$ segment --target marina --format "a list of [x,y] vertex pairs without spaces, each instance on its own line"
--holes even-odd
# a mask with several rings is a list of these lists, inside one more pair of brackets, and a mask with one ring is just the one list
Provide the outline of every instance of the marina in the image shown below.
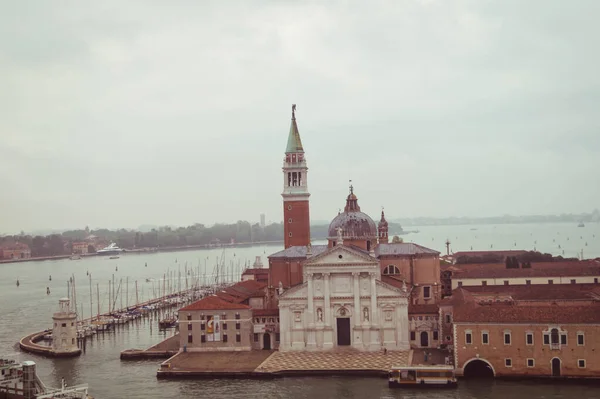
[[[136,280],[139,305],[161,295],[163,289],[169,293],[169,284],[176,293],[179,284],[185,288],[185,264],[193,265],[202,285],[216,280],[216,267],[220,264],[219,281],[235,282],[238,260],[242,270],[245,259],[254,259],[257,254],[262,254],[262,264],[269,264],[266,255],[279,249],[279,245],[271,247],[256,247],[228,249],[224,254],[222,248],[176,253],[127,254],[114,261],[104,257],[85,257],[79,261],[62,260],[6,264],[2,266],[6,277],[0,283],[0,296],[7,307],[4,326],[0,326],[0,340],[5,356],[19,361],[34,360],[38,366],[38,375],[52,386],[60,386],[64,377],[68,386],[88,383],[93,397],[114,397],[115,388],[102,383],[106,377],[118,384],[131,386],[144,397],[194,397],[193,391],[201,386],[194,381],[167,381],[156,376],[162,365],[176,350],[175,329],[159,329],[159,321],[177,308],[163,314],[155,310],[144,316],[125,321],[123,317],[112,317],[112,324],[102,322],[111,319],[108,314],[136,305]],[[14,337],[41,333],[50,328],[52,314],[56,311],[58,300],[68,295],[66,283],[74,276],[76,281],[77,307],[85,320],[97,318],[99,304],[101,314],[98,333],[87,336],[82,353],[79,357],[61,359],[44,357],[20,351]],[[566,237],[574,235],[568,231],[577,226],[515,226],[479,226],[477,231],[471,231],[469,226],[420,227],[418,236],[443,247],[449,230],[454,231],[453,247],[461,248],[490,240],[484,235],[499,232],[495,247],[503,248],[502,237],[507,237],[504,247],[510,248],[514,241],[536,240],[538,247],[556,253],[554,239],[564,236],[563,247],[569,248]],[[305,380],[297,380],[297,368],[305,367],[298,357],[277,357],[264,364],[258,361],[236,363],[248,373],[263,365],[263,378],[271,372],[287,375],[285,379],[247,381],[242,384],[202,378],[215,395],[248,395],[249,386],[254,391],[247,397],[264,397],[270,389],[284,390],[286,397],[293,397],[300,387],[306,388]],[[352,388],[355,396],[367,389],[371,392],[379,392],[387,386],[382,378],[370,380],[358,377],[349,380],[339,374],[339,384],[311,378],[309,391],[315,389],[313,396],[319,397],[337,387]],[[598,225],[588,225],[581,240],[589,241],[588,253],[598,252]],[[484,387],[478,381],[460,384],[457,392],[476,392]],[[521,386],[515,387],[514,383],[496,381],[494,390],[508,393],[512,389],[523,390]],[[189,363],[182,357],[173,362],[171,374]],[[377,370],[378,377],[385,377],[392,365],[387,363]],[[566,387],[558,389],[571,395],[580,388]],[[410,234],[404,240],[418,240],[417,235]],[[136,361],[124,361],[129,352]],[[228,372],[232,369],[230,362],[222,360],[220,364],[229,365]],[[160,344],[170,338],[173,345]],[[17,276],[21,283],[19,287],[14,286]],[[180,267],[182,271],[180,284],[178,273]],[[88,289],[91,274],[92,290]],[[199,375],[207,370],[197,369]],[[46,287],[50,288],[50,295],[46,294]],[[127,348],[143,348],[136,351]],[[191,274],[187,282],[191,285]],[[323,374],[329,373],[323,367]]]

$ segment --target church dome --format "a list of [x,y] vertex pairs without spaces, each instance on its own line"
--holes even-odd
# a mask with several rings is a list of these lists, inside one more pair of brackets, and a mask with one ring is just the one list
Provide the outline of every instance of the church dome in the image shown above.
[[344,212],[340,212],[332,221],[329,226],[328,235],[330,239],[335,239],[338,234],[338,229],[342,228],[342,235],[344,239],[377,239],[377,227],[374,221],[366,214],[360,211],[356,196],[353,192],[353,188],[351,185]]

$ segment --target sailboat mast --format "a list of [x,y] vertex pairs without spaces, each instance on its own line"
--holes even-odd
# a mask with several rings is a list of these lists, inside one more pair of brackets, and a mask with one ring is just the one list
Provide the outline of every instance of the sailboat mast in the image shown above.
[[129,307],[128,304],[128,276],[126,278],[126,305],[127,309]]
[[136,308],[139,304],[138,293],[138,285],[137,280],[135,280],[136,294]]
[[90,322],[92,321],[93,317],[93,302],[92,285],[91,274],[89,274],[89,285],[90,303]]
[[99,283],[97,283],[97,318],[98,322],[100,319],[99,314],[100,316],[100,309],[99,292]]

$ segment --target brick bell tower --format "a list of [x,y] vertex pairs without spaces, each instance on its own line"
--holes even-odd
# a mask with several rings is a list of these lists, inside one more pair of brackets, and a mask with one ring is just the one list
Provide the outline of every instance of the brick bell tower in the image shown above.
[[307,246],[310,242],[309,192],[307,186],[307,167],[304,152],[295,117],[296,105],[292,104],[292,117],[283,166],[284,184],[284,189],[282,193],[284,210],[284,242],[285,248],[293,246]]

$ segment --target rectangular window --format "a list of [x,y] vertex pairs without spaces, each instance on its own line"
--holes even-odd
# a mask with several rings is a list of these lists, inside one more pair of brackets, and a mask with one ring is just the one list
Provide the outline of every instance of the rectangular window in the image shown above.
[[549,345],[550,343],[550,338],[549,334],[545,334],[544,333],[543,338],[544,345]]
[[225,330],[227,330],[227,323],[223,323],[222,325],[222,329]]
[[482,332],[482,344],[486,344],[485,345],[489,344],[489,333],[487,332]]
[[205,320],[205,316],[203,313],[200,318],[201,320]]
[[241,336],[238,332],[236,335],[236,342],[239,343],[241,342]]
[[535,366],[535,362],[534,359],[530,358],[528,359],[527,360],[527,367],[533,367]]
[[470,332],[466,332],[465,336],[465,340],[466,344],[472,344],[472,333]]
[[482,286],[487,286],[487,281],[483,280],[485,281],[482,281]]
[[275,340],[276,342],[280,342],[280,333],[276,333],[275,336]]
[[225,343],[228,342],[228,338],[227,334],[223,334],[223,340],[221,340]]
[[235,314],[235,319],[238,320],[240,319],[240,314],[238,313]]
[[201,330],[204,331],[205,329],[205,323],[203,322],[201,322]]
[[526,344],[529,345],[533,345],[533,333],[528,332],[527,334],[526,332]]
[[258,333],[254,333],[253,336],[254,342],[259,342],[259,335]]
[[462,281],[459,281],[458,283],[458,287],[462,287],[463,285]]
[[205,343],[206,341],[206,337],[203,333],[201,336],[201,343]]
[[446,314],[446,323],[451,323],[451,316],[450,314]]
[[570,282],[572,284],[576,284],[576,279],[571,279]]
[[192,317],[189,313],[187,316],[187,320],[189,321],[192,320]]
[[188,323],[187,327],[188,331],[192,331],[192,324],[190,323]]
[[423,287],[423,297],[427,299],[430,298],[431,298],[431,287],[427,286]]
[[586,361],[583,359],[578,359],[578,367],[581,368],[585,368],[586,366]]
[[188,343],[193,343],[193,336],[190,332],[190,334],[188,334]]
[[506,358],[505,361],[505,366],[508,367],[512,367],[512,359],[510,358]]
[[551,279],[549,280],[548,281],[549,286],[550,285],[553,284],[553,280]]
[[509,285],[509,280],[504,280],[504,285],[507,286]]
[[505,332],[504,335],[504,344],[506,345],[510,345],[511,343],[511,333],[509,332]]
[[566,334],[562,334],[560,338],[561,338],[561,345],[567,345],[567,336]]
[[416,340],[416,333],[415,331],[411,331],[410,334],[410,338],[412,341]]
[[66,327],[67,326],[66,323],[62,323],[62,327]]
[[242,325],[238,322],[236,322],[236,330],[240,330],[241,326]]
[[585,344],[584,333],[578,333],[577,336],[577,345],[579,346],[583,346]]
[[433,333],[433,340],[436,340],[436,342],[439,338],[439,334],[437,330],[434,330]]
[[598,282],[598,278],[594,278],[594,283],[597,284]]
[[531,280],[526,280],[526,285],[531,285]]

